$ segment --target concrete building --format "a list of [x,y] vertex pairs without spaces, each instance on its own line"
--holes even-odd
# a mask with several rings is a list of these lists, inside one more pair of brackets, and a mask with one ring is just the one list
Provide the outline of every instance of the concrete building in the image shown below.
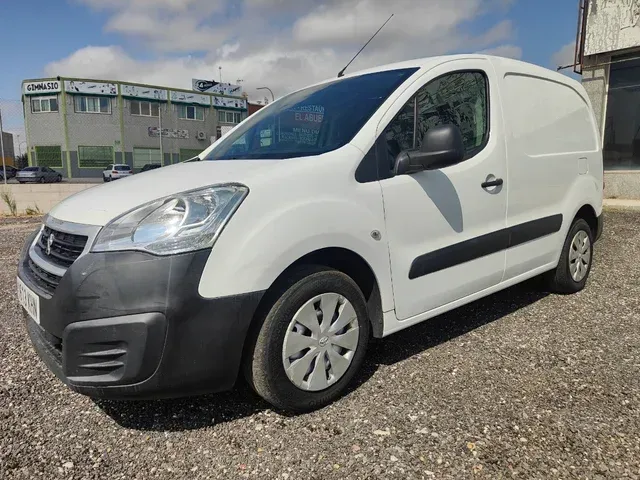
[[22,86],[29,164],[48,166],[68,177],[100,177],[103,169],[110,163],[127,163],[136,171],[148,163],[173,164],[195,156],[206,148],[225,131],[247,117],[247,102],[244,97],[226,94],[232,92],[240,94],[237,89],[219,88],[220,93],[211,93],[124,82],[56,77],[48,79],[24,80]]
[[264,104],[249,102],[248,105],[248,116],[249,116],[255,113],[261,109],[265,106]]
[[0,151],[0,169],[2,168],[3,152],[4,154],[4,161],[6,165],[14,165],[15,161],[14,143],[13,136],[11,133],[4,131],[1,132],[2,137],[2,141],[3,151]]
[[577,39],[576,62],[576,71],[582,74],[582,81],[591,99],[599,125],[603,143],[606,188],[605,195],[610,198],[621,198],[640,199],[640,0],[580,0],[580,15]]

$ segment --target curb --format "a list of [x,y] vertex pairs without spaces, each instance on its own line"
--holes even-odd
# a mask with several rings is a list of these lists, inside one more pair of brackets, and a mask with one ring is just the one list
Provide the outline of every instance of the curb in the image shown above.
[[604,199],[603,205],[606,210],[621,210],[640,211],[640,200],[609,199]]

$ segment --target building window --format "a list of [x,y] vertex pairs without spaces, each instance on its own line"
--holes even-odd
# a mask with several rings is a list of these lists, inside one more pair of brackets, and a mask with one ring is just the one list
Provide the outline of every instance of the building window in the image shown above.
[[105,168],[114,161],[113,147],[109,146],[78,146],[78,166],[81,168],[99,168],[103,169]]
[[31,105],[32,113],[58,112],[58,101],[56,96],[51,97],[39,97],[31,99]]
[[223,110],[218,110],[218,120],[220,123],[239,124],[242,120],[242,112],[227,111]]
[[79,113],[86,113],[111,114],[111,99],[107,97],[74,96],[75,111]]
[[36,164],[39,166],[43,166],[55,168],[62,168],[62,155],[61,146],[36,146],[35,148]]
[[130,100],[130,109],[131,115],[148,116],[155,117],[159,117],[159,104],[154,102],[142,101]]
[[197,120],[204,121],[204,107],[184,105],[178,105],[178,117],[181,119]]
[[163,165],[161,152],[159,148],[133,148],[133,166],[135,170],[139,170],[147,164],[156,164]]
[[633,58],[638,55],[631,55],[627,57],[613,57],[610,69],[604,130],[603,153],[604,166],[605,170],[640,170],[640,60]]
[[180,149],[180,162],[186,161],[199,155],[203,151],[200,149]]

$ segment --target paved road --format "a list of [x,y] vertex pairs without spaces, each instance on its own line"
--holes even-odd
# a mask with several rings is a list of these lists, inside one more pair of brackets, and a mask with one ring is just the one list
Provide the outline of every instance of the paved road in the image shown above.
[[265,478],[294,479],[383,478],[387,479],[532,478],[640,478],[640,214],[619,212],[607,215],[605,237],[598,245],[591,280],[584,292],[567,298],[537,292],[532,284],[518,286],[373,344],[358,385],[346,398],[320,411],[294,418],[273,412],[242,384],[234,392],[189,399],[131,403],[97,402],[69,391],[47,371],[30,348],[14,296],[14,276],[19,246],[33,225],[0,223],[3,246],[0,263],[0,478],[112,478]]

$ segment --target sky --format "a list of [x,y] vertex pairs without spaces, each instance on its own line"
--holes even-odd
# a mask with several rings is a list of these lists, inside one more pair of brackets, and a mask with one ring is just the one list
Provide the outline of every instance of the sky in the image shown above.
[[5,1],[2,6],[0,49],[4,70],[0,76],[0,99],[19,99],[21,80],[46,76],[64,76],[124,80],[188,88],[192,77],[218,80],[221,66],[223,81],[235,83],[239,78],[251,98],[261,99],[264,93],[254,90],[259,86],[268,86],[279,96],[310,83],[334,76],[392,12],[396,15],[349,69],[353,71],[380,64],[445,53],[486,51],[554,68],[560,63],[571,63],[577,19],[577,0],[336,0],[47,0]]

